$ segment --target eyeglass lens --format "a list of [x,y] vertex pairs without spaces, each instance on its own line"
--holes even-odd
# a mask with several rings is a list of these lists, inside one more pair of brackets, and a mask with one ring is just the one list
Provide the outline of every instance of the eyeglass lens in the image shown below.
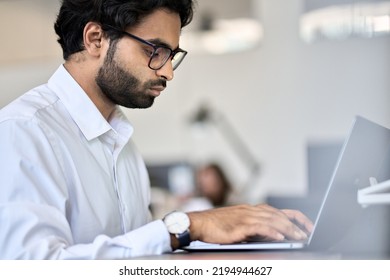
[[[162,68],[165,64],[170,58],[172,54],[172,52],[170,49],[162,47],[157,47],[154,52],[149,63],[151,68],[156,70]],[[177,68],[185,56],[183,52],[176,52],[172,58],[172,66],[174,70]]]

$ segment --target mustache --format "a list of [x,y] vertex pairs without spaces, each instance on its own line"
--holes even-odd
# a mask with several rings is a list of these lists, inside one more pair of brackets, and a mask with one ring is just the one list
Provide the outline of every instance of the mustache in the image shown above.
[[165,88],[166,88],[167,84],[166,80],[162,79],[159,80],[149,81],[147,84],[148,89],[150,87],[161,86]]

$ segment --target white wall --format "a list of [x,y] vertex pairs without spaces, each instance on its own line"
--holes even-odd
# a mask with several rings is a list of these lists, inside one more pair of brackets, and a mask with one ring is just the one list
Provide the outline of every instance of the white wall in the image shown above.
[[[189,55],[177,71],[175,79],[156,101],[152,109],[144,110],[125,110],[128,116],[136,128],[135,139],[141,151],[148,161],[189,160],[195,162],[217,159],[222,160],[236,186],[240,186],[247,177],[245,166],[216,128],[211,127],[206,138],[195,137],[187,123],[188,118],[202,102],[206,101],[227,117],[261,164],[261,174],[255,184],[242,195],[241,199],[250,202],[259,202],[266,194],[304,194],[306,190],[306,145],[311,141],[330,141],[343,139],[350,127],[354,115],[359,114],[390,127],[390,38],[357,39],[335,42],[320,42],[307,46],[298,37],[298,18],[303,1],[264,0],[257,1],[265,32],[265,38],[258,49],[246,53],[219,56]],[[30,87],[46,80],[61,61],[59,56],[54,56],[43,61],[39,59],[17,64],[0,63],[0,107]],[[3,28],[0,24],[0,35]]]

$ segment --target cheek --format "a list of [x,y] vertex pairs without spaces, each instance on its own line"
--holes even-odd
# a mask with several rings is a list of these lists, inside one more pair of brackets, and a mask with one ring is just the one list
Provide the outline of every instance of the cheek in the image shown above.
[[156,80],[156,72],[148,67],[148,61],[146,57],[142,57],[143,54],[135,55],[136,52],[131,53],[129,47],[122,44],[118,44],[118,47],[114,59],[116,64],[124,71],[130,76],[134,77],[138,82],[138,90],[143,91],[149,81]]
[[122,63],[125,62],[122,60],[120,67],[124,70],[130,75],[137,79],[141,87],[149,80],[151,79],[151,72],[149,68],[145,68],[145,67],[138,64],[133,60],[127,61],[126,63]]
[[148,67],[149,59],[140,49],[135,46],[126,44],[122,41],[123,42],[118,43],[117,51],[115,56],[118,63],[122,68],[127,70],[130,73],[142,77],[149,77],[146,75],[150,75],[154,72]]

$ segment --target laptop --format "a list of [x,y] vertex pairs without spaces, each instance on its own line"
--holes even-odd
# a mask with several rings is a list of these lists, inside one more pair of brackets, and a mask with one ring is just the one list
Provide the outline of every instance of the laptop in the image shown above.
[[182,249],[189,251],[260,250],[278,250],[299,249],[308,248],[314,251],[323,251],[327,250],[342,240],[347,233],[360,218],[365,208],[357,202],[357,196],[358,190],[368,187],[372,181],[382,182],[390,179],[390,129],[382,126],[360,116],[356,116],[354,120],[350,131],[342,146],[338,159],[314,223],[314,228],[311,234],[307,240],[303,242],[298,241],[266,242],[247,242],[231,244],[213,244],[195,241]]

